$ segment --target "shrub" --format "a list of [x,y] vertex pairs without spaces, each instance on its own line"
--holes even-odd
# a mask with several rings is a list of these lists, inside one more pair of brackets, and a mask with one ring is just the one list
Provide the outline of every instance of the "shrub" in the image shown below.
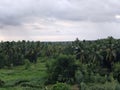
[[106,82],[105,84],[99,83],[91,83],[87,84],[83,82],[80,83],[80,85],[79,90],[120,90],[120,85],[115,81],[111,82]]
[[29,60],[27,58],[25,61],[25,69],[29,69],[31,64]]
[[114,70],[113,68],[114,72],[114,77],[118,79],[117,80],[120,82],[120,63],[115,63],[114,66]]
[[0,87],[4,86],[5,82],[4,81],[0,79]]
[[75,65],[74,57],[65,55],[61,55],[56,59],[58,60],[54,60],[50,65],[47,65],[48,78],[48,82],[49,81],[53,83],[56,83],[58,80],[60,82],[73,83],[75,78],[75,74],[77,67],[76,63]]
[[80,90],[86,90],[87,86],[84,82],[81,82],[80,85]]
[[54,85],[53,85],[51,89],[52,90],[71,90],[69,85],[68,85],[64,83],[58,83]]
[[78,70],[75,74],[75,78],[77,83],[80,84],[84,79],[82,72]]
[[120,90],[120,85],[118,83],[115,88],[115,90]]
[[106,81],[106,75],[105,77],[101,76],[99,76],[101,75],[97,73],[94,77],[95,78],[95,82],[98,83],[105,83]]

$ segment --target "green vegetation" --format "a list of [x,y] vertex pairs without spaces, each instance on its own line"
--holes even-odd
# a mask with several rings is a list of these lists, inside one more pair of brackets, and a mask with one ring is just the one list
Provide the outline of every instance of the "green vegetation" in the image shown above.
[[107,39],[103,39],[92,41],[79,41],[77,38],[75,41],[71,42],[37,42],[23,41],[13,42],[15,41],[9,42],[1,42],[0,45],[0,90],[120,90],[120,41],[119,39],[115,39],[112,37],[108,37]]
[[75,73],[76,68],[77,70],[77,65],[76,65],[73,57],[72,56],[60,55],[57,59],[52,62],[52,64],[47,65],[48,77],[48,83],[64,82],[69,83],[73,83],[75,80],[74,81]]
[[51,89],[52,90],[71,90],[69,85],[68,85],[64,83],[58,83],[54,85],[53,85]]
[[46,72],[45,72],[46,70],[45,63],[38,62],[37,64],[30,64],[32,65],[28,68],[30,69],[25,69],[26,66],[19,66],[15,67],[12,69],[1,69],[0,72],[0,78],[3,82],[4,80],[4,86],[3,83],[0,87],[1,87],[0,90],[30,90],[28,89],[33,90],[37,90],[45,87],[44,84],[46,80]]

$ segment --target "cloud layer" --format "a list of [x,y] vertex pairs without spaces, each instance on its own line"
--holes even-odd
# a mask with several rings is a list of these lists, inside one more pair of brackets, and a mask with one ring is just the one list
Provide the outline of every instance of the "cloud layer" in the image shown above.
[[112,36],[118,38],[120,38],[119,31],[120,27],[119,22],[120,24],[120,5],[119,0],[1,0],[0,3],[0,40],[23,40],[21,39],[30,40],[37,40],[50,41],[50,40],[54,41],[59,40],[59,41],[64,40],[74,40],[77,36],[81,39],[92,39],[103,38],[108,36]]

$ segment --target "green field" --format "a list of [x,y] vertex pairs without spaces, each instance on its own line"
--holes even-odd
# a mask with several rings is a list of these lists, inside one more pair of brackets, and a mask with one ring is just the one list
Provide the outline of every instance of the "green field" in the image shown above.
[[[37,88],[42,88],[45,86],[41,86],[44,84],[44,79],[46,75],[46,70],[45,63],[38,61],[38,63],[36,64],[31,64],[29,69],[25,69],[25,66],[18,66],[13,68],[7,69],[1,69],[0,72],[0,77],[5,83],[4,87],[0,88],[0,90],[25,90],[29,89],[31,90],[30,87],[35,88],[37,90],[39,89]],[[24,85],[25,83],[26,85],[26,86]]]

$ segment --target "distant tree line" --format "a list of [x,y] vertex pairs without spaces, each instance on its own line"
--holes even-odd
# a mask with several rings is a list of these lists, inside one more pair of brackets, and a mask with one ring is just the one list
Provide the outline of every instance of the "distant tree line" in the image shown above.
[[120,40],[118,39],[114,39],[113,37],[109,37],[105,39],[96,40],[92,41],[87,41],[85,40],[81,41],[77,39],[75,41],[71,42],[45,42],[35,41],[37,42],[31,41],[22,41],[14,42],[16,41],[8,42],[1,42],[0,45],[0,68],[2,68],[6,66],[8,67],[22,65],[24,64],[26,59],[27,59],[32,63],[36,63],[38,58],[40,57],[55,58],[56,58],[61,54],[70,56],[71,55],[76,57],[76,60],[83,64],[90,64],[93,69],[96,65],[98,68],[95,68],[96,73],[97,71],[97,69],[100,68],[106,68],[107,70],[107,72],[111,72],[113,69],[113,67],[114,63],[119,62],[120,62]]
[[38,41],[36,42],[30,41],[32,42],[28,41],[23,41],[25,40],[16,42],[15,41],[9,42],[10,41],[5,42],[1,42],[0,45],[0,68],[2,68],[6,66],[8,67],[22,65],[25,63],[25,59],[27,59],[32,63],[36,63],[39,56],[40,57],[47,57],[51,58],[56,57],[60,54],[62,53],[63,54],[73,54],[71,46],[72,44],[72,42],[42,42]]

